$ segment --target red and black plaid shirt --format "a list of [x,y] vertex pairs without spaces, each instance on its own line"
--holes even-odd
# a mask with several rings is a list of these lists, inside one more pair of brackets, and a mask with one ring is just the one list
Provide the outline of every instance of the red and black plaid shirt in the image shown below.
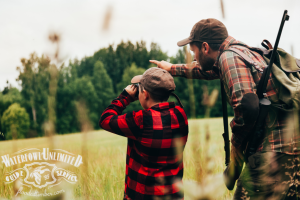
[[[224,85],[228,100],[234,111],[234,117],[230,124],[233,133],[231,141],[236,147],[240,146],[251,132],[252,128],[245,124],[241,103],[243,96],[248,93],[256,93],[256,87],[260,80],[262,74],[253,66],[246,64],[242,57],[231,51],[226,51],[230,46],[238,49],[250,57],[253,61],[257,63],[259,68],[264,68],[267,66],[262,56],[256,52],[249,50],[249,47],[245,44],[229,36],[222,44],[219,49],[217,58],[212,71],[203,71],[199,65],[195,62],[190,66],[183,64],[179,64],[171,66],[171,74],[174,76],[180,76],[188,78],[212,80],[213,79],[221,79]],[[288,125],[289,121],[286,112],[271,109],[266,122],[266,127],[268,127],[268,133],[264,143],[259,150],[262,150],[278,152],[289,154],[300,154],[300,139],[299,135],[292,124]],[[272,103],[278,103],[278,86],[271,72],[267,87],[267,98],[269,98]]]
[[114,100],[103,113],[99,122],[100,127],[111,132],[128,138],[128,142],[126,164],[125,186],[124,199],[140,200],[153,199],[160,197],[171,197],[171,199],[182,199],[183,195],[176,186],[177,183],[182,181],[183,173],[183,152],[188,136],[188,121],[184,110],[179,106],[175,106],[175,102],[166,102],[157,104],[148,109],[130,112],[122,115],[122,112],[129,103],[133,101],[132,97],[124,89],[120,96]]

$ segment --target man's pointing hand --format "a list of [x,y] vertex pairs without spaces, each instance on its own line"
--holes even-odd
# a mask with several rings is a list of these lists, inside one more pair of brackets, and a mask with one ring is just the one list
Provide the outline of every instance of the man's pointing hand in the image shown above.
[[165,70],[169,72],[171,72],[171,68],[172,64],[168,62],[162,60],[162,61],[153,60],[149,60],[149,62],[150,62],[157,65],[157,67],[158,67]]

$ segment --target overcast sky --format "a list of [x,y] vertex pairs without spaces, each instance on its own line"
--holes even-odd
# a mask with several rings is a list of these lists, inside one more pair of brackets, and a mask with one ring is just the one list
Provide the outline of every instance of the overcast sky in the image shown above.
[[[291,19],[285,25],[279,46],[290,52],[293,44],[294,55],[300,59],[300,0],[253,0],[249,1],[239,0],[223,0],[225,9],[225,20],[221,14],[220,0],[151,0],[146,1],[138,0],[114,0],[110,1],[104,0],[97,1],[89,0],[42,0],[0,0],[0,89],[4,89],[7,79],[14,86],[19,86],[15,80],[19,76],[16,67],[21,65],[20,61],[22,57],[28,58],[30,53],[35,52],[39,55],[51,53],[53,49],[47,38],[50,31],[55,31],[61,34],[62,38],[61,46],[62,54],[67,60],[92,55],[96,51],[113,43],[117,44],[122,40],[140,41],[144,39],[149,47],[151,42],[156,42],[161,46],[162,50],[167,52],[170,56],[175,54],[178,50],[177,41],[188,37],[194,24],[203,18],[215,18],[221,20],[226,26],[230,35],[252,46],[258,46],[263,39],[267,39],[274,44],[284,9],[288,10]],[[108,32],[104,32],[102,28],[105,14],[108,7],[112,7],[112,15]]]

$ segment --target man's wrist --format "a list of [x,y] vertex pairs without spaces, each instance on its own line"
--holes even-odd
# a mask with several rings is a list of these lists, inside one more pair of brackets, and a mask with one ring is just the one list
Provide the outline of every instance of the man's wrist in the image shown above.
[[176,69],[177,65],[175,64],[174,63],[171,67],[170,72],[171,75],[176,75]]

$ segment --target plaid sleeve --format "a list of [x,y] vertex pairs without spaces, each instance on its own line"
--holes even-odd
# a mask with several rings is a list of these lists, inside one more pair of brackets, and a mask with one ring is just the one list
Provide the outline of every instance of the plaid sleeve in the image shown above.
[[204,71],[202,70],[200,65],[196,62],[192,62],[190,65],[184,64],[176,64],[171,66],[171,75],[175,77],[184,77],[190,79],[203,79],[208,80],[219,79],[219,75],[217,74],[213,71]]
[[245,122],[243,115],[243,109],[241,103],[243,96],[248,93],[255,93],[256,84],[253,79],[250,69],[246,65],[242,59],[236,54],[232,52],[224,52],[220,57],[219,61],[219,65],[221,72],[222,80],[224,84],[224,88],[229,99],[229,102],[232,107],[234,111],[234,117],[230,124],[232,131],[232,138],[231,143],[236,147],[240,147],[244,140],[251,131],[253,127],[253,123],[249,124]]
[[110,132],[133,139],[137,140],[138,139],[138,135],[140,128],[140,119],[142,119],[142,113],[141,111],[137,112],[131,112],[121,115],[123,110],[124,110],[129,103],[133,101],[133,98],[129,95],[125,89],[124,89],[122,93],[120,94],[118,98],[114,99],[108,107],[109,108],[106,108],[102,114],[99,122],[99,126],[104,129]]

